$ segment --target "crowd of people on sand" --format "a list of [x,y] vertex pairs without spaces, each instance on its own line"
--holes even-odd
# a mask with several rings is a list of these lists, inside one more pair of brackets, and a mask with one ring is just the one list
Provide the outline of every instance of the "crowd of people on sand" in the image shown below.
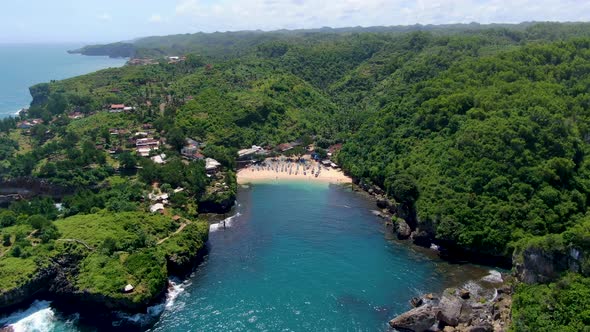
[[250,165],[238,172],[238,182],[244,182],[250,180],[262,180],[297,179],[318,180],[336,183],[343,183],[350,182],[348,177],[343,174],[340,170],[336,170],[330,167],[327,167],[312,159],[308,158],[296,158],[278,157],[276,158],[268,158],[261,162]]

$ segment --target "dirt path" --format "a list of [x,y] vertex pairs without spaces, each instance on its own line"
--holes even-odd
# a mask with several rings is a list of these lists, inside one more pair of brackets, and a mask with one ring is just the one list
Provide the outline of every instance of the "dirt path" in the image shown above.
[[[11,241],[11,245],[4,251],[1,253],[0,254],[0,258],[4,257],[6,254],[7,253],[11,250],[15,243]],[[27,237],[27,239],[31,239],[33,235],[37,233],[39,231],[37,230],[33,230]]]
[[158,241],[157,244],[158,245],[162,244],[164,242],[170,238],[170,237],[179,233],[188,225],[192,223],[188,220],[184,220],[186,221],[182,223],[181,224],[177,230],[173,233],[166,237]]
[[86,247],[89,250],[94,251],[94,249],[85,242],[81,240],[77,239],[59,239],[55,241],[73,242],[79,243]]

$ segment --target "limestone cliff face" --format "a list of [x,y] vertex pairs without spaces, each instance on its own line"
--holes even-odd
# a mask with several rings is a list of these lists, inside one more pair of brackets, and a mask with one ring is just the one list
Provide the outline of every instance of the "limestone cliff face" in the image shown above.
[[[157,291],[152,294],[147,294],[139,298],[132,296],[120,296],[124,294],[108,294],[94,293],[77,287],[74,283],[79,272],[80,262],[85,256],[75,251],[71,253],[64,253],[52,258],[47,267],[38,269],[32,277],[21,286],[6,290],[0,290],[0,309],[8,309],[34,299],[39,296],[53,301],[57,304],[67,308],[72,308],[78,312],[84,312],[93,315],[100,315],[113,311],[121,311],[133,313],[142,312],[149,306],[161,299],[166,291],[168,283],[166,276],[158,280],[151,280],[157,283]],[[184,275],[200,262],[207,251],[206,246],[208,231],[201,233],[197,232],[192,236],[187,236],[185,243],[189,244],[186,250],[166,255],[166,264],[168,275]]]
[[230,212],[230,211],[233,206],[235,202],[235,196],[231,196],[220,200],[216,199],[209,199],[200,201],[198,207],[199,213],[212,213],[221,214]]
[[516,274],[519,280],[528,284],[550,282],[556,280],[564,271],[570,271],[580,273],[587,275],[589,271],[583,271],[585,254],[580,248],[573,247],[554,249],[547,249],[535,247],[530,247],[520,251],[515,251],[514,258]]
[[33,299],[38,294],[47,290],[57,271],[56,266],[53,265],[48,267],[37,270],[34,276],[24,284],[19,287],[14,288],[4,291],[0,291],[0,309],[7,308]]

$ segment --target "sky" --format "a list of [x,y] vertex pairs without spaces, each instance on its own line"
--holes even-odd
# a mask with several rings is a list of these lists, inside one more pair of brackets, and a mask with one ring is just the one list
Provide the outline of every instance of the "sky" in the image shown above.
[[265,30],[331,27],[410,25],[416,24],[481,23],[517,23],[525,21],[590,21],[590,0],[383,0],[15,0],[3,0],[0,6],[0,43],[103,42],[123,41],[145,36],[184,33],[245,30]]

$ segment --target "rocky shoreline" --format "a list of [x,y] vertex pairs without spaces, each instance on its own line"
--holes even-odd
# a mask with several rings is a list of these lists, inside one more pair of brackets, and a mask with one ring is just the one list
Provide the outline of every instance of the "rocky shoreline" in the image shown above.
[[[467,283],[461,287],[445,289],[441,294],[426,294],[418,298],[413,298],[410,302],[414,308],[392,319],[389,324],[394,330],[421,332],[427,331],[464,332],[497,332],[506,331],[510,325],[513,286],[515,279],[510,275],[498,273],[497,276]],[[487,265],[511,268],[513,262],[493,257],[476,257],[471,253],[452,247],[448,248],[442,243],[436,241],[433,227],[419,226],[415,210],[404,206],[388,198],[385,192],[377,186],[367,184],[354,180],[352,189],[356,191],[367,195],[374,200],[378,209],[373,213],[383,219],[392,230],[398,240],[409,241],[416,246],[430,248],[437,251],[439,257],[447,261],[457,263],[481,263]]]
[[448,261],[456,263],[473,263],[491,266],[497,266],[506,269],[512,269],[512,261],[511,257],[507,257],[493,256],[471,251],[457,246],[455,244],[438,240],[432,223],[419,220],[414,207],[406,206],[391,199],[387,196],[384,190],[375,185],[363,183],[357,179],[353,179],[353,190],[359,192],[365,193],[375,200],[376,206],[380,209],[374,213],[385,220],[387,224],[393,228],[393,231],[399,240],[408,240],[418,246],[428,248],[436,248],[439,252],[439,256]]
[[512,293],[513,289],[511,276],[502,275],[501,278],[468,283],[460,288],[448,288],[440,294],[426,294],[421,297],[412,299],[411,303],[414,308],[392,319],[388,324],[393,328],[400,331],[411,331],[418,332],[433,331],[456,332],[500,332],[505,331],[510,327],[511,319]]

